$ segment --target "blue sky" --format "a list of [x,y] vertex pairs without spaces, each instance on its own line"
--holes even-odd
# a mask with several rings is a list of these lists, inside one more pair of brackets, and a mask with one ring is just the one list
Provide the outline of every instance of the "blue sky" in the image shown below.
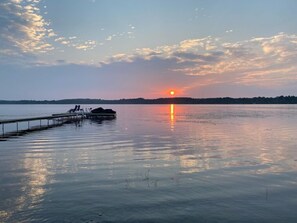
[[112,99],[141,97],[150,98],[167,97],[171,89],[176,90],[176,96],[205,97],[243,97],[289,95],[297,95],[297,71],[297,0],[206,0],[202,1],[196,0],[36,0],[1,0],[0,8],[0,99],[51,99],[74,98],[99,98]]

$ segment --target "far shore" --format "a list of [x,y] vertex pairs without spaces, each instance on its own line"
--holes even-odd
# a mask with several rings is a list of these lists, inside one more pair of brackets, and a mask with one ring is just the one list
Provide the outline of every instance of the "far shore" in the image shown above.
[[72,99],[50,100],[0,100],[0,104],[297,104],[297,96],[278,96],[276,97],[264,97],[242,98],[233,98],[229,97],[215,98],[201,98],[179,97],[164,98],[150,99],[139,98],[127,99],[106,100],[104,99]]

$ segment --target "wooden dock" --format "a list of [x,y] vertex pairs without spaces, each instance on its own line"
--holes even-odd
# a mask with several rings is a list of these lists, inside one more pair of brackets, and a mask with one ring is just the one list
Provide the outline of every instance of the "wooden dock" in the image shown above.
[[[0,124],[2,128],[2,133],[0,136],[0,140],[11,137],[16,136],[22,135],[30,132],[42,130],[51,128],[56,126],[60,126],[66,123],[77,122],[87,117],[83,114],[72,113],[67,113],[63,114],[48,116],[36,117],[28,118],[14,119],[4,120],[0,120]],[[15,124],[15,129],[13,130],[6,131],[5,127],[10,124],[11,125]],[[20,123],[27,123],[27,124],[25,128],[20,128]],[[33,121],[35,124],[31,125]],[[36,125],[36,122],[39,123]]]

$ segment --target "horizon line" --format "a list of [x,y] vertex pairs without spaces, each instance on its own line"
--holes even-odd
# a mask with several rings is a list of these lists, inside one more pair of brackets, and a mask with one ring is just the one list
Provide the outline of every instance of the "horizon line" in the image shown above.
[[73,100],[91,100],[112,101],[131,100],[151,100],[170,99],[192,99],[197,100],[216,99],[248,99],[265,98],[269,99],[285,97],[297,97],[297,96],[293,95],[281,95],[277,96],[264,96],[244,97],[228,97],[230,96],[215,97],[199,98],[183,96],[185,97],[170,97],[150,98],[145,98],[141,97],[129,98],[109,99],[97,98],[72,98],[52,99],[0,99],[1,102],[5,101],[10,102],[17,101],[15,102],[24,101],[34,101],[38,102],[47,101],[54,101]]

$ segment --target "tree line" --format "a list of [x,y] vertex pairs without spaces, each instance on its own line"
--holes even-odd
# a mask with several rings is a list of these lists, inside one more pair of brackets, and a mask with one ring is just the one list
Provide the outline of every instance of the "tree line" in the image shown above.
[[201,98],[179,97],[168,98],[146,99],[142,98],[124,99],[109,100],[101,99],[91,99],[87,98],[83,99],[72,99],[50,100],[0,100],[0,104],[297,104],[297,96],[279,96],[277,97],[264,97],[242,98],[233,98],[229,97],[213,98]]

